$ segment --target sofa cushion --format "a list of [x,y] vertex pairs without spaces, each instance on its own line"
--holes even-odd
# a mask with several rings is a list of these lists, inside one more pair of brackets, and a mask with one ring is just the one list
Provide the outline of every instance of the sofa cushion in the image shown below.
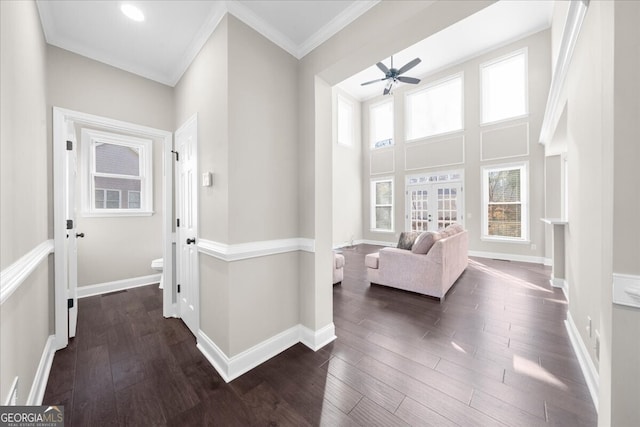
[[414,243],[412,248],[412,252],[416,254],[427,254],[431,248],[436,242],[442,238],[440,232],[428,231],[420,234]]
[[370,268],[377,269],[379,264],[379,253],[372,253],[374,254],[370,254],[366,255],[365,262],[366,267]]
[[414,242],[420,234],[419,232],[402,232],[399,239],[397,246],[400,249],[411,250],[414,243]]
[[440,231],[442,238],[445,238],[459,233],[463,231],[464,231],[464,229],[461,225],[456,223],[457,224],[452,224]]

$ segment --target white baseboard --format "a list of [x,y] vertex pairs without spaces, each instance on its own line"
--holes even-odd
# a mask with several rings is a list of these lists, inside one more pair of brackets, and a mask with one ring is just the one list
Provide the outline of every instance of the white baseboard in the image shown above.
[[553,264],[553,260],[550,258],[544,258],[544,260],[543,264],[546,266],[552,266]]
[[198,333],[197,347],[227,383],[231,381],[282,352],[286,350],[299,342],[316,351],[336,338],[334,324],[332,323],[315,332],[301,325],[296,325],[234,356],[228,357],[201,329]]
[[98,284],[78,287],[77,290],[77,297],[81,298],[104,294],[117,291],[155,284],[160,282],[161,274],[152,274],[154,275],[143,276]]
[[573,348],[575,352],[586,382],[594,404],[596,411],[598,410],[599,374],[590,356],[586,346],[573,320],[570,312],[567,312],[567,320],[565,320],[565,325]]
[[25,405],[31,406],[36,405],[41,405],[44,396],[49,375],[56,349],[55,348],[55,336],[51,334],[46,341],[40,361]]
[[569,287],[568,282],[564,279],[554,278],[552,277],[549,281],[551,286],[555,288],[560,288],[562,291],[567,301],[569,301]]
[[506,260],[511,261],[532,263],[539,264],[544,264],[546,258],[542,257],[530,256],[513,254],[501,253],[488,252],[482,251],[471,251],[471,249],[468,253],[469,256],[492,259]]
[[312,330],[303,325],[299,325],[300,331],[300,342],[312,350],[316,351],[333,341],[337,338],[335,334],[335,327],[333,321],[331,323],[317,331]]

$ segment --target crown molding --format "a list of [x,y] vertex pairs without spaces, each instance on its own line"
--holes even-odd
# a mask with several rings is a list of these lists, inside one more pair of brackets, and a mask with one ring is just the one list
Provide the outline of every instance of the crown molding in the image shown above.
[[309,53],[332,37],[381,1],[382,0],[362,0],[354,2],[346,9],[312,35],[306,40],[298,46],[295,54],[296,58],[301,59]]

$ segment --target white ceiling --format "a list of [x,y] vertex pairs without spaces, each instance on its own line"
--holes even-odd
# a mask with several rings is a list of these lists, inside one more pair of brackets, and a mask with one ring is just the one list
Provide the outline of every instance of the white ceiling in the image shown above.
[[[51,44],[171,86],[176,84],[224,15],[229,12],[296,57],[300,59],[380,1],[381,0],[230,0],[226,1],[176,0],[136,0],[126,1],[139,7],[147,18],[141,23],[131,21],[120,12],[120,6],[124,1],[114,0],[36,0],[46,39]],[[418,43],[394,55],[394,65],[398,68],[415,57],[420,57],[423,62],[404,75],[420,78],[525,36],[549,27],[553,8],[553,1],[536,1],[502,0]],[[338,85],[361,101],[381,94],[385,84],[379,83],[363,87],[359,83],[383,77],[380,70],[374,65]],[[380,59],[389,67],[389,57]]]
[[[394,54],[394,67],[399,68],[416,57],[421,58],[422,62],[403,75],[421,79],[438,71],[457,64],[511,42],[550,27],[554,2],[546,0],[536,1],[502,0],[414,45]],[[380,82],[361,87],[361,83],[384,77],[383,73],[373,65],[337,85],[359,100],[365,100],[382,94],[386,82]],[[390,58],[379,59],[390,68]]]
[[[158,0],[105,1],[85,0],[37,0],[38,7],[46,39],[48,43],[171,86],[175,85],[227,11],[233,14],[297,58],[301,58],[381,0],[297,0],[275,1],[236,0],[222,1]],[[120,12],[120,5],[124,2],[134,4],[142,10],[146,18],[144,22],[133,22]]]

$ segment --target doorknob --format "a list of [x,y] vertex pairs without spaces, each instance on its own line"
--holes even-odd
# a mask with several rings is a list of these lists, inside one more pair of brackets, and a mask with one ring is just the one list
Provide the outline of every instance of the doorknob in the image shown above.
[[196,239],[194,238],[187,238],[186,240],[186,244],[194,244],[196,241]]
[[84,238],[85,236],[84,232],[80,232],[82,233],[76,233],[76,238]]

